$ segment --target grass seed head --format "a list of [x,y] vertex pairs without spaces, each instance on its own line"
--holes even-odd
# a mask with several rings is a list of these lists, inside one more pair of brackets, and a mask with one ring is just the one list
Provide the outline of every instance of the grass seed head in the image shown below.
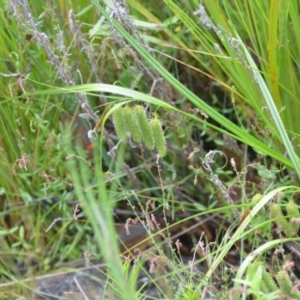
[[127,127],[126,123],[125,111],[123,107],[118,107],[113,113],[113,122],[117,136],[121,139],[119,140],[126,140],[127,138]]
[[134,109],[128,106],[127,105],[125,108],[125,116],[127,128],[131,135],[133,140],[137,143],[141,143],[142,141],[142,133],[138,124],[137,118],[135,112],[134,114]]
[[154,139],[156,145],[156,149],[158,153],[161,157],[164,157],[167,153],[166,141],[165,138],[161,123],[157,117],[154,117],[150,122]]
[[136,105],[134,109],[135,113],[142,136],[143,142],[144,142],[147,149],[152,150],[154,149],[154,139],[152,131],[152,129],[146,115],[146,112],[144,107],[140,105]]

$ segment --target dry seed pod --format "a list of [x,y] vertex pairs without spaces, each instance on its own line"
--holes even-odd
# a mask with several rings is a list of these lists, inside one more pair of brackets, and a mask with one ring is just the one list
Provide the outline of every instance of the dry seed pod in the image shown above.
[[140,130],[142,134],[142,138],[144,142],[146,147],[150,150],[152,150],[154,147],[154,140],[150,124],[147,118],[145,110],[143,106],[139,105],[138,105],[133,108],[137,119]]
[[167,150],[165,137],[163,132],[162,125],[158,118],[154,117],[150,122],[155,143],[158,154],[162,157],[163,157],[167,154]]

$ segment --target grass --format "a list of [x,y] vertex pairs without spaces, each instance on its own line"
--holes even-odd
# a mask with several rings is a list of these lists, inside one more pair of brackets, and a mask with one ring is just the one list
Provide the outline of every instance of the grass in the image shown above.
[[[196,1],[166,1],[154,3],[127,0],[127,6],[110,1],[75,2],[37,3],[10,0],[1,8],[0,59],[1,80],[0,193],[0,249],[1,299],[17,299],[21,294],[31,298],[36,287],[31,278],[40,276],[39,286],[45,281],[43,276],[63,272],[68,264],[83,258],[97,270],[96,261],[104,262],[105,268],[100,268],[102,291],[87,296],[88,285],[74,279],[79,294],[89,300],[103,293],[106,299],[204,299],[207,295],[214,299],[247,299],[250,295],[257,299],[298,299],[296,261],[299,257],[298,244],[299,220],[298,183],[300,172],[298,136],[299,90],[298,77],[300,36],[298,23],[299,5],[294,1],[204,1],[201,5]],[[144,229],[146,236],[129,246],[125,253],[120,253],[120,235],[116,223],[132,232],[136,223]],[[277,253],[291,244],[290,254]],[[47,298],[51,292],[44,290],[39,293]],[[141,121],[135,116],[141,108]],[[62,299],[64,295],[51,295],[56,299]],[[230,258],[233,251],[235,255],[234,264]]]

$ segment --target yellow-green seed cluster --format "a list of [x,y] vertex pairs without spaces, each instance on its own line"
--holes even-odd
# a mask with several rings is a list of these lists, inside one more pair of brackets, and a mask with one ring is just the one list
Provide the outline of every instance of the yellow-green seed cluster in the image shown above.
[[161,123],[156,116],[155,118],[151,119],[150,123],[156,146],[156,150],[157,150],[160,156],[164,157],[167,153],[166,141],[164,135]]
[[124,110],[125,110],[125,114],[126,124],[127,128],[131,135],[133,140],[137,143],[141,143],[142,141],[142,133],[138,125],[138,120],[136,115],[134,111],[131,107],[127,106],[126,106]]
[[113,123],[118,137],[122,140],[126,140],[127,138],[127,131],[126,124],[125,111],[122,107],[118,107],[118,108],[114,110],[113,115]]
[[[289,275],[285,270],[281,270],[274,274],[270,273],[272,272],[268,272],[262,262],[257,261],[253,264],[256,275],[261,277],[260,284],[260,288],[263,293],[267,294],[272,293],[277,291],[279,286],[279,288],[282,294],[286,296],[290,299],[300,299],[300,292],[295,288],[293,283]],[[275,281],[276,278],[276,283]]]
[[138,124],[143,136],[143,141],[146,147],[150,150],[154,149],[154,139],[151,127],[148,118],[147,120],[146,112],[143,106],[139,105],[134,107],[134,110],[137,118]]
[[257,261],[253,263],[253,265],[256,276],[258,276],[259,275],[261,279],[260,282],[260,287],[262,291],[262,292],[267,293],[275,292],[278,288],[274,280],[273,274],[269,273],[261,262]]
[[300,299],[300,294],[299,290],[295,289],[293,289],[293,284],[287,272],[283,270],[281,271],[279,271],[276,277],[276,279],[280,288],[280,289],[286,296],[291,297],[288,299]]
[[149,121],[146,114],[145,107],[138,105],[134,107],[125,106],[127,107],[120,107],[114,110],[113,115],[113,121],[117,135],[122,140],[126,140],[128,132],[130,134],[133,140],[137,143],[143,142],[147,149],[151,150],[155,147],[159,155],[163,157],[167,154],[167,150],[165,137],[163,132],[162,125],[159,119],[155,117]]
[[[270,211],[272,219],[273,218],[275,218],[275,222],[278,227],[289,237],[292,237],[296,235],[299,229],[299,224],[295,222],[293,222],[287,221],[286,217],[283,214],[280,205],[276,203],[272,203],[270,206]],[[299,215],[299,211],[297,207],[293,202],[294,201],[290,201],[287,206],[287,212],[289,216],[295,216]]]

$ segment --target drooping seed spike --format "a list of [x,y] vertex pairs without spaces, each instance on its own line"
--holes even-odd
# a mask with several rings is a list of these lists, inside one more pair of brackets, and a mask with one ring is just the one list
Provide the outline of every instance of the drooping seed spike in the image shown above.
[[296,235],[297,233],[295,230],[294,226],[289,222],[286,219],[281,210],[281,209],[280,205],[276,203],[272,203],[270,206],[270,211],[272,219],[273,218],[275,218],[275,222],[279,229],[285,233],[288,237],[292,237]]
[[291,223],[290,221],[291,226],[293,229],[296,235],[299,230],[300,224],[297,222],[293,222],[293,219],[295,219],[299,217],[299,211],[297,205],[291,200],[290,200],[287,205],[287,212],[290,217]]
[[148,149],[151,150],[154,148],[154,139],[151,127],[146,115],[146,112],[144,107],[140,105],[136,105],[134,109],[135,113],[138,123],[140,129],[142,134],[142,139]]
[[125,111],[123,107],[119,107],[113,111],[113,122],[115,129],[116,133],[120,140],[126,140],[127,138],[127,126],[125,116]]
[[164,157],[167,153],[166,141],[160,120],[156,117],[154,117],[150,122],[155,143],[158,154],[162,157]]
[[283,270],[277,273],[276,278],[277,281],[281,291],[282,291],[284,295],[289,297],[291,299],[300,299],[300,293],[298,289],[293,288],[293,284],[287,272]]
[[133,140],[137,143],[141,143],[142,141],[142,133],[139,126],[136,115],[133,108],[126,106],[125,109],[125,116],[127,128],[131,135]]

